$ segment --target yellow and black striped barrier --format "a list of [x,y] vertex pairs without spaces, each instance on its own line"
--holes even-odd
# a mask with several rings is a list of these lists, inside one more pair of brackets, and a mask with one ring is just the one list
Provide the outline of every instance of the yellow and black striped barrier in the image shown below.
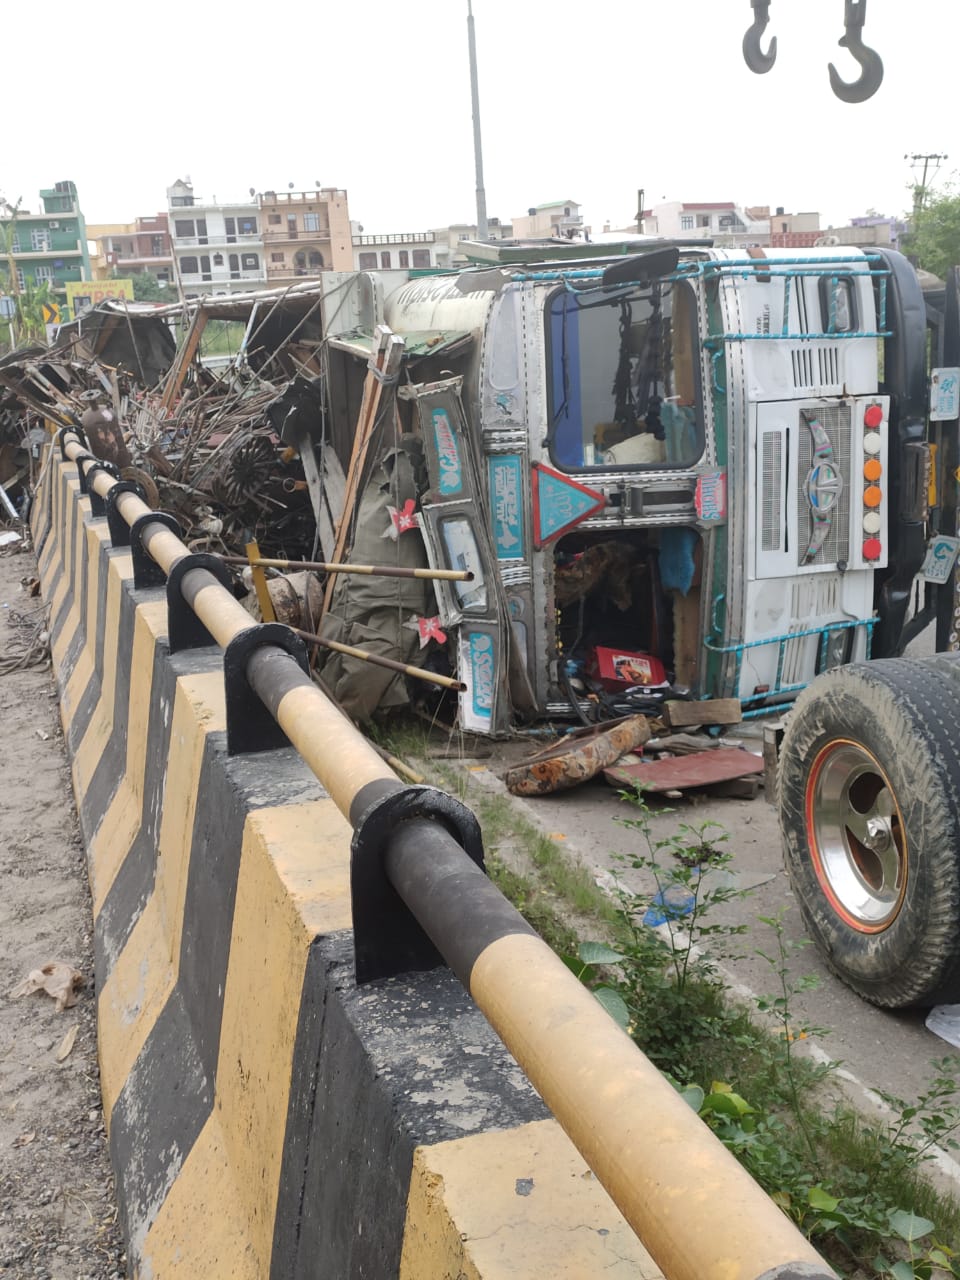
[[143,1277],[404,1278],[627,1275],[682,1280],[815,1280],[833,1275],[817,1254],[484,876],[474,821],[456,803],[425,788],[405,788],[311,681],[287,628],[256,627],[203,557],[190,557],[172,522],[90,459],[78,434],[67,431],[32,511],[44,594],[51,607],[51,641],[93,896],[102,1090],[132,1273]]

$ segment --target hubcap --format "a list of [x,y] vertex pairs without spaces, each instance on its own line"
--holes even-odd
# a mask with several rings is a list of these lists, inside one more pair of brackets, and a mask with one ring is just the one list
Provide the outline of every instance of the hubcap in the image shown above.
[[815,762],[808,779],[807,822],[816,873],[835,908],[854,927],[869,932],[882,930],[894,920],[902,903],[907,877],[907,852],[901,814],[888,780],[876,759],[862,747],[850,742],[838,742],[825,747]]

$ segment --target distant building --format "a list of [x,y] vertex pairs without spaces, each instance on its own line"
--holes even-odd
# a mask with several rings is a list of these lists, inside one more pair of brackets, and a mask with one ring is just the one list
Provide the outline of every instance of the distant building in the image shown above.
[[[478,229],[475,223],[459,223],[426,231],[373,234],[365,233],[363,226],[355,221],[353,225],[353,265],[356,270],[446,270],[466,265],[469,261],[461,247],[465,242],[477,240]],[[491,216],[488,220],[488,238],[492,240],[510,238],[512,231],[511,225]]]
[[526,215],[513,217],[513,237],[521,240],[558,238],[569,239],[582,239],[589,236],[590,228],[584,226],[579,204],[572,199],[548,202],[528,209]]
[[225,203],[199,198],[188,178],[177,180],[167,191],[169,225],[172,248],[174,280],[182,297],[190,298],[206,295],[224,295],[263,288],[267,280],[259,204],[255,200]]
[[264,243],[267,281],[278,283],[302,277],[314,277],[324,270],[351,270],[354,266],[354,249],[346,190],[334,188],[319,188],[313,191],[299,192],[264,191],[257,197],[260,209],[262,238]]
[[763,246],[769,242],[770,223],[767,217],[755,215],[760,211],[744,208],[731,201],[717,202],[685,202],[663,202],[642,213],[642,233],[673,239],[695,240],[699,239],[712,240],[717,246]]
[[437,234],[432,231],[377,234],[368,234],[358,231],[352,238],[354,268],[361,270],[413,269],[422,270],[436,268],[437,264]]
[[820,228],[820,218],[818,212],[808,212],[793,214],[786,214],[783,207],[778,207],[770,218],[770,247],[807,248],[815,246],[823,234]]
[[[0,248],[6,248],[8,234],[18,287],[22,290],[47,284],[66,312],[66,282],[90,279],[90,262],[85,221],[80,208],[75,184],[71,181],[62,181],[39,193],[43,211],[35,215],[24,209],[0,208]],[[7,257],[0,253],[0,278],[6,277]]]
[[821,236],[821,242],[860,246],[883,246],[899,250],[901,238],[906,235],[910,228],[909,222],[898,218],[871,214],[852,218],[849,225],[838,228],[829,227]]
[[114,276],[129,277],[144,273],[152,274],[161,284],[173,285],[172,249],[166,212],[146,217],[137,217],[133,223],[121,224],[88,224],[87,231],[88,239],[96,245],[96,255],[91,257],[92,275],[93,280],[105,280]]

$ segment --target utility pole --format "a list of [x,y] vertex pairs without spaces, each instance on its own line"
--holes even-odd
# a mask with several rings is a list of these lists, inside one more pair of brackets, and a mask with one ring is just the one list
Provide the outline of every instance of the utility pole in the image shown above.
[[488,236],[488,230],[485,195],[483,176],[477,69],[474,22],[472,11],[472,0],[468,0],[468,37],[473,125],[476,181],[477,231],[479,241],[485,241]]
[[13,206],[4,199],[0,199],[0,203],[10,216],[9,226],[5,228],[6,250],[11,292],[15,298],[19,298],[20,290],[17,270],[14,255],[13,244],[15,236],[16,219],[22,200],[22,195]]
[[918,221],[926,199],[928,172],[931,164],[935,165],[931,178],[939,170],[940,162],[949,159],[948,154],[928,153],[926,154],[905,154],[904,159],[910,161],[912,169],[916,170],[922,165],[922,176],[920,182],[914,184],[914,222]]

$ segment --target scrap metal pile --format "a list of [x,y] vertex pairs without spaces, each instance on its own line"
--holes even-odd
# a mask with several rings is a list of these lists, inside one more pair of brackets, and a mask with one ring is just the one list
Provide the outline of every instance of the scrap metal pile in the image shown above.
[[[81,427],[92,453],[112,467],[118,478],[135,482],[148,505],[175,516],[190,549],[219,555],[237,568],[237,591],[254,617],[283,621],[312,643],[316,672],[350,716],[367,721],[377,710],[406,704],[409,678],[435,690],[462,688],[449,670],[422,671],[430,656],[417,622],[430,615],[430,579],[469,580],[469,571],[429,569],[417,537],[384,542],[394,508],[404,506],[396,486],[409,469],[394,396],[403,341],[381,339],[382,350],[370,358],[393,362],[372,376],[358,402],[359,422],[344,418],[344,433],[353,453],[347,475],[327,442],[320,303],[340,300],[339,288],[306,283],[273,293],[199,299],[188,307],[158,307],[108,301],[60,330],[56,346],[20,349],[0,362],[0,481],[9,519],[24,518],[51,429]],[[232,356],[205,354],[202,338],[232,323],[240,349]],[[384,466],[390,476],[382,495],[370,499],[365,485],[380,491]]]
[[[176,516],[192,549],[230,553],[257,539],[264,553],[298,560],[316,552],[316,526],[299,453],[279,438],[290,381],[310,384],[319,380],[319,323],[303,322],[302,304],[283,326],[264,318],[259,329],[270,328],[276,345],[268,351],[251,319],[258,307],[208,299],[186,316],[181,308],[108,302],[61,328],[55,348],[24,347],[0,361],[0,484],[15,509],[27,500],[46,426],[81,425],[95,453],[118,468],[121,477],[141,484],[148,504]],[[247,319],[248,352],[217,363],[200,359],[201,335],[220,310],[227,322]],[[293,328],[298,329],[294,343],[285,341]]]

